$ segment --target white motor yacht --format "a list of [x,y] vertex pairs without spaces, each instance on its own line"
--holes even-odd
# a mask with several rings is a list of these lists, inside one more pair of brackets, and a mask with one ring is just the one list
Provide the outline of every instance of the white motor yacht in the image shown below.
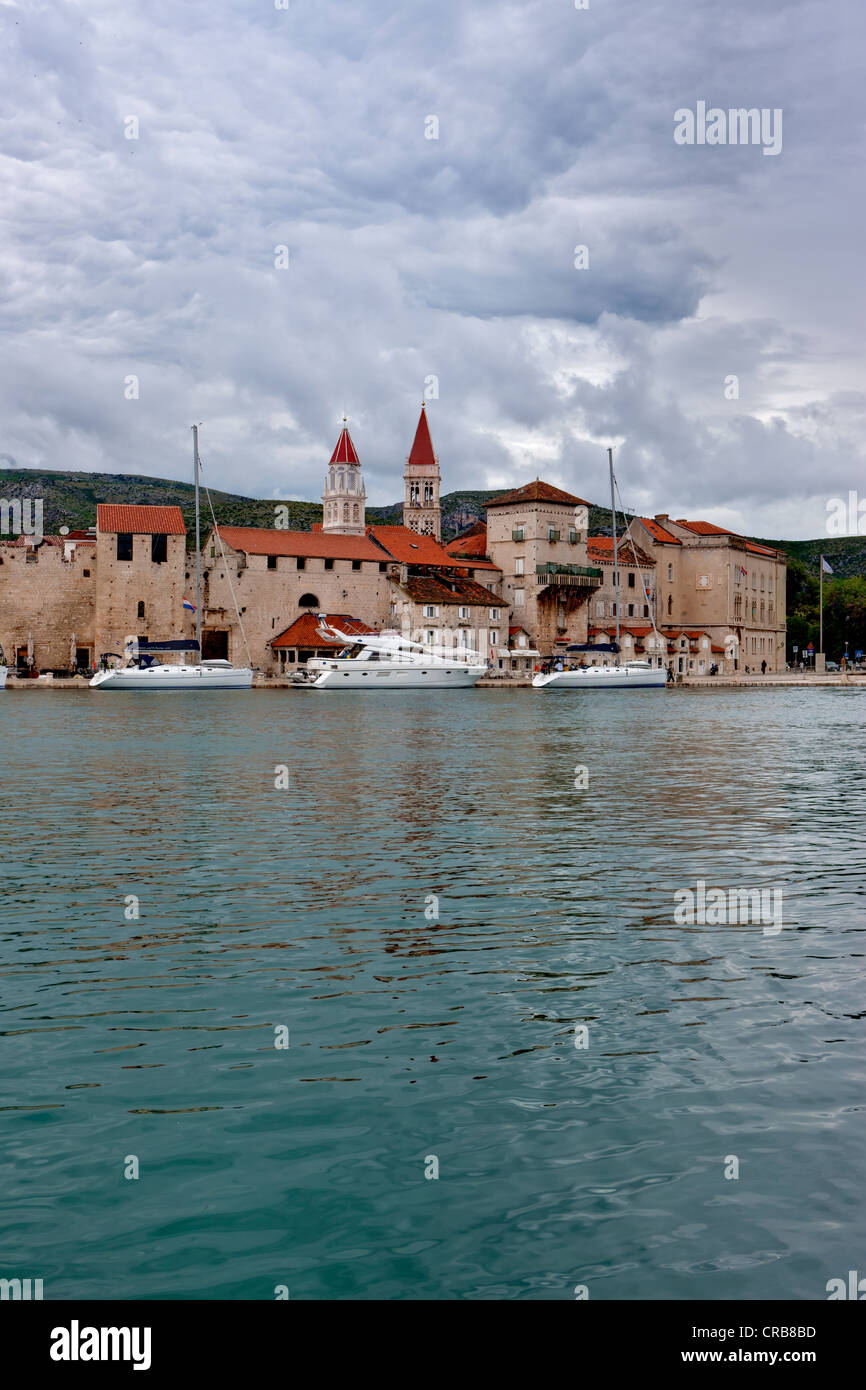
[[487,662],[473,650],[460,648],[449,649],[410,641],[397,632],[386,632],[362,635],[349,635],[329,625],[324,614],[319,614],[319,636],[344,644],[333,656],[311,658],[306,664],[306,684],[317,689],[390,689],[423,688],[452,689],[473,687],[487,672]]

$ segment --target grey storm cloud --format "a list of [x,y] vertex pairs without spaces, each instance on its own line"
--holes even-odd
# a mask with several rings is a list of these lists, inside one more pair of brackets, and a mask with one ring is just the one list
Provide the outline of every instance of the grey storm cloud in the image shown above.
[[[863,467],[861,154],[863,6],[856,0],[799,8],[784,0],[623,0],[578,11],[570,0],[439,0],[435,6],[328,0],[247,0],[53,5],[3,0],[7,55],[0,155],[0,457],[25,466],[187,477],[190,421],[200,420],[211,482],[254,495],[316,498],[342,414],[348,412],[374,502],[395,501],[426,381],[439,378],[429,414],[446,487],[496,487],[539,474],[594,500],[604,496],[604,445],[616,442],[624,496],[640,508],[698,513],[765,535],[818,535],[827,497],[857,486]],[[673,113],[696,104],[783,109],[783,152],[772,159],[754,147],[677,146]],[[587,267],[575,268],[575,247],[587,247]]]

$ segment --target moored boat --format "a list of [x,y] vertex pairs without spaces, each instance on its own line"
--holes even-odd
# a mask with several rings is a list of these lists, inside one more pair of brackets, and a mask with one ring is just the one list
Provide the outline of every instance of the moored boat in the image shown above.
[[319,636],[345,644],[331,657],[311,658],[306,664],[307,677],[306,684],[316,689],[391,689],[424,688],[454,689],[473,687],[487,671],[486,661],[469,648],[448,649],[411,641],[395,631],[367,635],[349,635],[330,625],[324,614],[319,614]]

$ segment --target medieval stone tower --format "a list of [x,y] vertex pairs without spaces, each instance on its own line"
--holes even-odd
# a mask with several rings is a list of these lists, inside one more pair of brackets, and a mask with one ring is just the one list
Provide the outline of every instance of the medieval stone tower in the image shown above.
[[326,478],[323,496],[323,531],[336,534],[365,535],[365,516],[366,492],[359,459],[344,417],[343,427],[329,464],[329,472]]
[[403,524],[415,531],[441,540],[440,478],[439,461],[434,454],[425,408],[423,404],[411,452],[408,457],[404,475],[405,483],[405,496],[403,512]]

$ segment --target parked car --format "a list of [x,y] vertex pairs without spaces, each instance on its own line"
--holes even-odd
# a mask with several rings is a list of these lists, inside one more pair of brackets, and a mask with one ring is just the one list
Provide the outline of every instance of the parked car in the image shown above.
[[839,663],[829,660],[825,662],[825,670],[829,672],[838,672],[840,669]]

